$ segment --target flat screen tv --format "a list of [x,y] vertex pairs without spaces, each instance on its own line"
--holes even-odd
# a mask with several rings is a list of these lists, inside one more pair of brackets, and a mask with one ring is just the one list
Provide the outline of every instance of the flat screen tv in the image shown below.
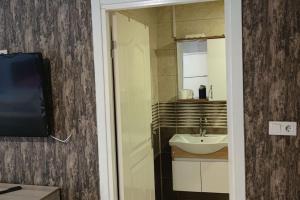
[[45,64],[42,55],[39,53],[18,53],[12,54],[0,55],[0,136],[27,137],[47,137],[51,132],[51,119],[50,115],[51,111],[50,69],[50,65]]

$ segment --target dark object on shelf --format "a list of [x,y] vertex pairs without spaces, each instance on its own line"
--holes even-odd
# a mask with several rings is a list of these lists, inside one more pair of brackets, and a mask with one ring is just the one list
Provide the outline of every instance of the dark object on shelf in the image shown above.
[[199,90],[199,99],[207,99],[206,94],[206,86],[204,85],[200,85]]
[[23,188],[20,186],[14,186],[16,187],[12,187],[4,190],[0,190],[0,195],[3,194],[4,194],[16,191],[20,190]]
[[15,187],[21,187],[21,190],[17,190],[10,193],[5,193],[0,195],[0,199],[3,200],[54,200],[60,200],[60,188],[56,187],[43,186],[31,185],[11,184],[5,183],[0,183],[0,191],[2,191]]

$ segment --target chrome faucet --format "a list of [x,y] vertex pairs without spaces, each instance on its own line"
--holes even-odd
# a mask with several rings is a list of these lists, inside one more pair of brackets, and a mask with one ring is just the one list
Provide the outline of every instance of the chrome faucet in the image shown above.
[[206,128],[203,126],[203,119],[205,123],[206,121],[207,123],[207,118],[204,118],[200,117],[199,126],[199,133],[200,137],[205,137],[207,132]]

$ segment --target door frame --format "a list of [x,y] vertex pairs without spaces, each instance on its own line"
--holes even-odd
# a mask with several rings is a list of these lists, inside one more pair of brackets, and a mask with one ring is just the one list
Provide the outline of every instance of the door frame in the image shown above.
[[[212,1],[214,0],[143,0],[123,3],[101,4],[99,0],[91,0],[93,36],[96,100],[97,126],[99,165],[100,189],[101,199],[110,200],[118,200],[118,195],[116,148],[115,133],[114,110],[113,85],[111,55],[110,29],[108,11],[117,10],[161,6],[203,2]],[[245,154],[244,131],[244,113],[243,90],[243,70],[242,37],[242,0],[225,0],[225,20],[227,79],[227,93],[228,125],[229,147],[229,158],[230,200],[246,200],[245,168]]]

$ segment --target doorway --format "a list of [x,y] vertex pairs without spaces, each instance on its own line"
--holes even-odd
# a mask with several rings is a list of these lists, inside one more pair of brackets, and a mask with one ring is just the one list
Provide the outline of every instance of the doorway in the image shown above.
[[[241,71],[242,73],[241,64],[241,54],[239,44],[242,44],[235,41],[234,46],[239,47],[233,49],[233,44],[230,39],[235,34],[241,33],[238,21],[231,21],[231,15],[237,15],[234,12],[230,13],[227,12],[227,22],[226,27],[229,27],[230,29],[237,28],[240,32],[231,33],[228,29],[226,32],[227,48],[227,65],[229,66],[227,70],[228,96],[228,119],[229,147],[230,179],[231,177],[230,192],[230,199],[243,199],[244,194],[244,190],[243,186],[244,182],[243,143],[243,138],[241,138],[241,133],[234,135],[235,131],[243,130],[243,125],[241,121],[242,118],[236,118],[237,116],[242,115],[242,88],[240,88],[241,84],[238,87],[233,85],[233,83],[242,83]],[[132,4],[111,5],[104,7],[102,14],[103,34],[104,50],[104,54],[103,58],[105,67],[110,65],[109,56],[110,43],[109,42],[109,19],[108,11],[129,8],[136,8],[141,6],[141,4]],[[108,177],[110,185],[108,192],[112,199],[116,199],[114,197],[116,190],[116,172],[113,167],[114,159],[114,148],[107,151],[110,148],[106,148],[106,158],[109,158],[111,166],[108,170],[107,165],[105,169],[109,172]],[[112,82],[112,73],[109,68],[104,68],[104,72],[106,79],[106,95],[112,95],[110,83]],[[107,112],[113,110],[110,97],[107,96],[105,100]],[[114,145],[113,133],[112,135],[107,134],[105,140]],[[106,130],[108,130],[108,126],[114,125],[111,121],[106,124]],[[227,11],[230,4],[229,8],[234,8],[231,4],[227,2]],[[106,114],[106,119],[113,120],[111,112],[109,118]],[[100,166],[100,176],[103,172],[103,167]],[[238,53],[233,56],[232,54],[233,50]],[[153,6],[154,4],[149,3],[148,6]],[[112,133],[114,128],[109,128]],[[236,183],[239,183],[239,188],[237,188]],[[143,6],[148,5],[144,1]],[[233,111],[237,111],[233,117]],[[234,59],[235,55],[239,58]],[[238,61],[233,64],[232,61]],[[240,10],[237,6],[236,10]],[[228,23],[230,22],[237,26]],[[232,105],[236,102],[235,106]]]

